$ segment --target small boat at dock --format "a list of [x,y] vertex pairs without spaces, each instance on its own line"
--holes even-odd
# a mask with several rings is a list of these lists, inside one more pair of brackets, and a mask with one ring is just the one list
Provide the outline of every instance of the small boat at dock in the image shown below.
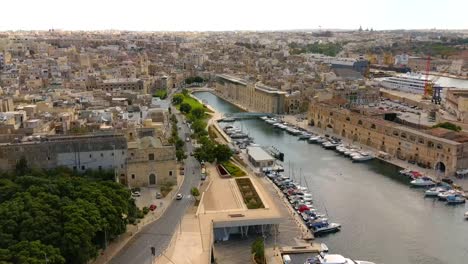
[[426,177],[423,177],[413,180],[410,182],[412,186],[419,187],[426,187],[435,185],[435,182],[430,178]]
[[455,194],[457,195],[452,195],[447,197],[446,200],[447,204],[452,205],[460,204],[465,203],[466,199],[461,195],[459,194]]
[[308,140],[311,136],[312,135],[306,132],[301,132],[303,133],[299,134],[299,140]]
[[311,230],[313,231],[314,235],[317,235],[329,233],[336,232],[340,231],[341,227],[341,224],[335,223],[328,223],[328,221],[319,221],[319,222],[312,224],[311,225]]
[[368,161],[374,159],[374,156],[366,152],[358,152],[357,154],[351,155],[352,160],[355,162],[359,162]]
[[448,189],[448,187],[433,187],[435,188],[431,188],[425,191],[425,196],[428,197],[436,197],[440,194],[447,191]]
[[450,196],[458,194],[460,194],[460,192],[456,190],[449,190],[444,192],[443,192],[437,195],[438,199],[441,200],[445,200]]
[[375,263],[367,261],[358,260],[354,260],[347,258],[346,258],[341,255],[337,254],[326,254],[322,253],[314,257],[307,258],[307,259],[304,264],[375,264]]

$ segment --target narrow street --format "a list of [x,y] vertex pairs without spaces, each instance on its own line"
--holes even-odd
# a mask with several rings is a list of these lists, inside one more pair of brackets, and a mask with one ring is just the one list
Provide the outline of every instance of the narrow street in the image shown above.
[[[189,155],[185,162],[185,179],[178,192],[184,195],[182,201],[174,200],[169,206],[161,217],[153,223],[149,224],[145,227],[129,241],[127,245],[109,262],[112,263],[119,263],[123,264],[134,263],[152,263],[153,257],[151,254],[151,247],[155,247],[156,251],[156,256],[160,255],[168,246],[174,233],[187,209],[193,201],[190,192],[191,187],[198,186],[200,179],[200,163],[193,157]],[[178,123],[181,128],[179,131],[179,137],[184,139],[186,134],[190,133],[190,128],[185,124],[183,124],[183,118],[180,113],[176,113]],[[191,142],[186,142],[186,148],[187,154],[194,150]],[[175,108],[172,109],[176,112]]]

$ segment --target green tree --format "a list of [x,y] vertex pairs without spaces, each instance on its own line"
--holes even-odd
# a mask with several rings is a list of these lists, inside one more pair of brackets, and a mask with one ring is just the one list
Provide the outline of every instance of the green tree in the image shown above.
[[172,99],[172,103],[175,105],[178,105],[182,103],[184,99],[184,95],[180,94],[175,94]]
[[188,96],[189,92],[188,90],[184,88],[182,91],[183,96]]
[[180,106],[180,111],[184,113],[189,113],[191,110],[191,105],[187,103],[182,103]]
[[226,145],[222,144],[217,144],[214,149],[214,154],[216,159],[218,163],[226,162],[227,161],[231,158],[232,154],[232,152],[230,148]]
[[[204,135],[206,135],[206,128],[207,124],[202,120],[199,119],[199,120],[194,121],[191,126],[191,127],[194,131],[194,133]],[[203,133],[204,131],[205,133]]]
[[196,119],[202,119],[205,115],[205,109],[202,107],[195,107],[195,108],[191,110],[191,115]]
[[260,237],[259,237],[252,243],[251,248],[251,253],[254,254],[255,254],[255,258],[258,264],[259,263],[264,263],[264,250],[265,252],[264,246],[264,242],[262,238]]
[[65,259],[61,255],[59,249],[49,245],[45,245],[38,241],[22,241],[10,247],[9,247],[8,251],[10,259],[5,261],[10,261],[14,263],[23,264],[40,264],[44,263],[59,264],[65,263]]
[[176,149],[176,156],[177,160],[181,161],[187,158],[187,157],[185,153],[182,149],[178,149],[177,151]]
[[176,149],[182,149],[185,144],[185,143],[182,139],[178,138],[177,138],[175,142],[175,145]]
[[[128,222],[137,218],[140,213],[126,188],[113,180],[113,174],[106,171],[89,171],[79,176],[69,169],[58,168],[51,171],[31,170],[24,176],[13,175],[0,181],[0,262],[27,263],[44,263],[44,255],[36,252],[45,251],[49,259],[48,263],[86,263],[97,254],[97,250],[104,245],[105,239],[112,240],[125,231]],[[56,257],[54,252],[48,248],[56,249],[56,253],[62,257],[63,261]]]
[[198,197],[200,194],[199,189],[195,187],[192,187],[191,190],[191,195],[195,196],[193,197]]

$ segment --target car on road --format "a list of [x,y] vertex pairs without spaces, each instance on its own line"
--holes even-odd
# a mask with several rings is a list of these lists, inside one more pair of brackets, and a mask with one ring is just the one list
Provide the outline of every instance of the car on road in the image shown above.
[[151,204],[149,208],[149,210],[153,211],[158,207],[156,205],[152,204]]
[[181,200],[183,197],[184,196],[180,193],[179,192],[176,196],[176,200]]
[[195,155],[194,154],[191,150],[190,155],[191,156]]
[[204,174],[201,175],[201,179],[202,181],[206,180],[206,175]]
[[161,199],[162,198],[162,194],[159,192],[157,193],[156,194],[156,199]]
[[140,197],[141,195],[142,194],[138,191],[134,191],[133,193],[132,191],[132,197]]
[[190,141],[190,137],[186,137],[185,141],[188,142]]

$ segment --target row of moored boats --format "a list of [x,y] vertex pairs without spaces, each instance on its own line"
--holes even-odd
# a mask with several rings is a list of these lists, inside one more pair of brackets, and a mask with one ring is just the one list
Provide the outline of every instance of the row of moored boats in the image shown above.
[[[466,202],[465,193],[459,188],[452,186],[453,182],[449,179],[443,179],[439,182],[434,181],[432,178],[425,176],[418,171],[408,170],[402,170],[399,174],[409,177],[411,180],[410,184],[414,187],[423,187],[427,188],[424,192],[425,197],[432,197],[444,202],[449,205],[463,204]],[[468,220],[468,212],[466,212],[464,217]]]
[[307,187],[302,186],[298,183],[294,181],[288,176],[286,176],[276,170],[264,169],[263,171],[268,178],[284,193],[295,212],[300,215],[308,228],[316,235],[339,231],[341,228],[341,224],[329,222],[325,214],[321,213],[315,208],[312,196]]
[[316,144],[321,145],[324,149],[334,150],[350,158],[356,162],[361,162],[370,160],[374,159],[374,155],[368,151],[364,151],[360,148],[356,146],[345,144],[338,138],[332,136],[326,135],[322,136],[305,130],[301,128],[296,127],[286,122],[282,122],[275,118],[269,118],[265,116],[260,118],[267,123],[274,126],[276,128],[281,129],[292,135],[297,136],[299,140],[304,140],[311,144]]

